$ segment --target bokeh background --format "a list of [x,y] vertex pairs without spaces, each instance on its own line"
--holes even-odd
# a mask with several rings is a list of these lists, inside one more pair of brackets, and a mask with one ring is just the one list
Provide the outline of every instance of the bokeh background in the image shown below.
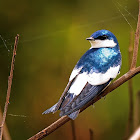
[[[118,77],[122,75],[128,71],[128,49],[131,31],[136,29],[138,10],[138,0],[119,0],[115,1],[109,0],[104,1],[92,0],[44,0],[37,1],[21,0],[20,1],[14,0],[0,1],[0,32],[1,36],[0,43],[0,105],[3,111],[6,95],[8,74],[9,75],[12,52],[15,37],[17,33],[21,36],[20,37],[16,59],[10,103],[8,110],[6,121],[12,140],[24,140],[30,137],[39,131],[46,127],[59,118],[59,111],[55,114],[42,115],[42,112],[57,102],[67,84],[70,73],[78,60],[89,48],[91,44],[85,39],[88,37],[94,32],[100,29],[107,29],[113,32],[116,36],[119,42],[122,55],[122,66],[121,73]],[[106,99],[102,99],[96,103],[94,108],[91,106],[79,115],[75,122],[76,134],[77,140],[89,140],[89,129],[91,128],[94,133],[94,138],[100,140],[119,140],[124,138],[128,117],[129,107],[128,82],[127,82],[111,93],[107,95]],[[69,122],[44,139],[53,140],[60,140],[64,139],[71,140],[72,138],[71,123]],[[140,76],[133,77],[134,99],[134,103],[136,99],[136,94],[140,88]],[[140,64],[139,57],[138,58],[138,65]]]

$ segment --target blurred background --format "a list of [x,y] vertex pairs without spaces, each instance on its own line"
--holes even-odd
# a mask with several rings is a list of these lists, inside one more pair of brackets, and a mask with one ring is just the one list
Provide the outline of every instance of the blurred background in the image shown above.
[[[115,1],[109,0],[104,1],[92,0],[50,0],[33,1],[26,0],[16,1],[18,0],[1,1],[0,8],[0,72],[0,105],[3,111],[6,96],[7,84],[7,80],[9,75],[12,52],[15,37],[17,33],[20,35],[14,73],[10,102],[7,114],[6,122],[10,133],[11,139],[16,140],[24,140],[30,137],[49,125],[59,118],[59,112],[54,114],[42,115],[42,112],[56,103],[61,95],[68,81],[71,71],[81,56],[90,48],[90,43],[85,39],[88,37],[94,32],[101,29],[107,29],[114,33],[119,42],[122,55],[122,64],[121,73],[117,78],[127,72],[129,68],[128,51],[130,36],[130,32],[136,29],[138,10],[138,0],[119,0]],[[128,83],[127,82],[106,96],[108,97],[95,103],[94,107],[91,106],[79,115],[75,121],[76,136],[77,140],[89,140],[89,129],[92,129],[94,134],[94,139],[103,140],[119,140],[124,138],[126,132],[126,128],[128,120],[129,108]],[[72,136],[71,123],[67,123],[44,139],[51,140],[60,140],[64,139],[71,140]],[[137,92],[140,90],[139,83],[140,76],[133,77],[134,105],[135,105]],[[137,65],[140,64],[139,56]]]

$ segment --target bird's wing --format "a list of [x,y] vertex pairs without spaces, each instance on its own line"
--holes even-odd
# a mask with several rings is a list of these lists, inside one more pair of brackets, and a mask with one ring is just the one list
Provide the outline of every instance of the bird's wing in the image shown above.
[[72,100],[74,98],[71,96],[72,95],[68,93],[68,91],[73,83],[75,79],[76,79],[80,72],[82,68],[76,69],[76,66],[73,70],[69,79],[69,81],[66,87],[59,100],[55,105],[48,109],[43,112],[42,114],[47,114],[53,112],[54,113],[58,110],[59,110],[62,105],[63,103],[63,105],[66,104],[71,101],[70,98],[70,96]]
[[[74,69],[71,75],[68,83],[65,89],[58,102],[52,107],[44,112],[42,113],[45,114],[52,112],[54,113],[55,112],[59,109],[60,109],[62,113],[60,114],[61,116],[67,114],[69,114],[69,112],[74,113],[70,115],[70,117],[75,119],[75,118],[78,114],[79,111],[76,109],[80,108],[90,100],[92,99],[98,94],[107,86],[109,81],[117,76],[117,75],[119,71],[119,67],[113,67],[115,68],[111,68],[105,73],[98,73],[92,72],[88,74],[87,72],[80,73],[82,69],[80,68],[79,70],[75,68]],[[70,108],[71,105],[75,107],[74,108]],[[75,113],[74,110],[77,110]],[[70,109],[70,110],[68,109],[69,107]],[[83,97],[84,95],[84,99]],[[77,103],[78,101],[78,105]],[[75,105],[77,106],[74,106]]]
[[[70,96],[68,93],[68,91],[75,79],[76,79],[82,68],[76,69],[76,66],[73,70],[69,79],[69,81],[66,87],[59,100],[54,106],[52,110],[50,107],[50,112],[48,109],[49,112],[46,113],[45,111],[45,114],[52,112],[56,112],[60,107],[63,101],[63,104],[64,104],[69,101],[70,99],[69,100]],[[67,95],[67,98],[69,95],[69,98],[65,99],[67,100],[64,100]],[[64,102],[65,101],[65,103]]]
[[80,109],[81,108],[95,97],[101,93],[106,87],[109,83],[110,83],[111,79],[106,83],[101,85],[94,86],[88,83],[86,85],[80,94],[73,100],[63,107],[60,108],[61,112],[60,111],[60,116],[67,115],[69,115],[70,118],[75,119],[77,116]]
[[[63,99],[61,103],[60,109],[61,111],[60,116],[67,115],[71,115],[68,117],[72,117],[70,118],[75,119],[77,116],[80,108],[82,107],[96,96],[100,94],[103,89],[108,85],[110,81],[116,77],[119,71],[120,67],[120,65],[115,67],[111,67],[104,73],[99,73],[93,72],[91,71],[90,73],[84,72],[78,74],[73,81],[70,86],[65,97]],[[75,73],[77,72],[74,72],[71,74]]]

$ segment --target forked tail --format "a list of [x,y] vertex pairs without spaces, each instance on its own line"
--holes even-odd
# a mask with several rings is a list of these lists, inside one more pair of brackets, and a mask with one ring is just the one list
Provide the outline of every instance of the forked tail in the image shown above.
[[42,113],[43,114],[47,114],[53,112],[51,113],[55,113],[57,110],[56,111],[57,104],[56,102],[56,104]]

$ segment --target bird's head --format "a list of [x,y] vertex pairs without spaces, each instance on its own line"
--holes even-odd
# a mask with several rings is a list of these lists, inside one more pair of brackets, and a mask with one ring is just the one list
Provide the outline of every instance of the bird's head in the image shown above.
[[107,30],[99,30],[94,33],[88,38],[85,38],[90,41],[92,49],[93,48],[101,48],[108,47],[112,48],[116,46],[118,46],[118,42],[114,34],[111,32]]

